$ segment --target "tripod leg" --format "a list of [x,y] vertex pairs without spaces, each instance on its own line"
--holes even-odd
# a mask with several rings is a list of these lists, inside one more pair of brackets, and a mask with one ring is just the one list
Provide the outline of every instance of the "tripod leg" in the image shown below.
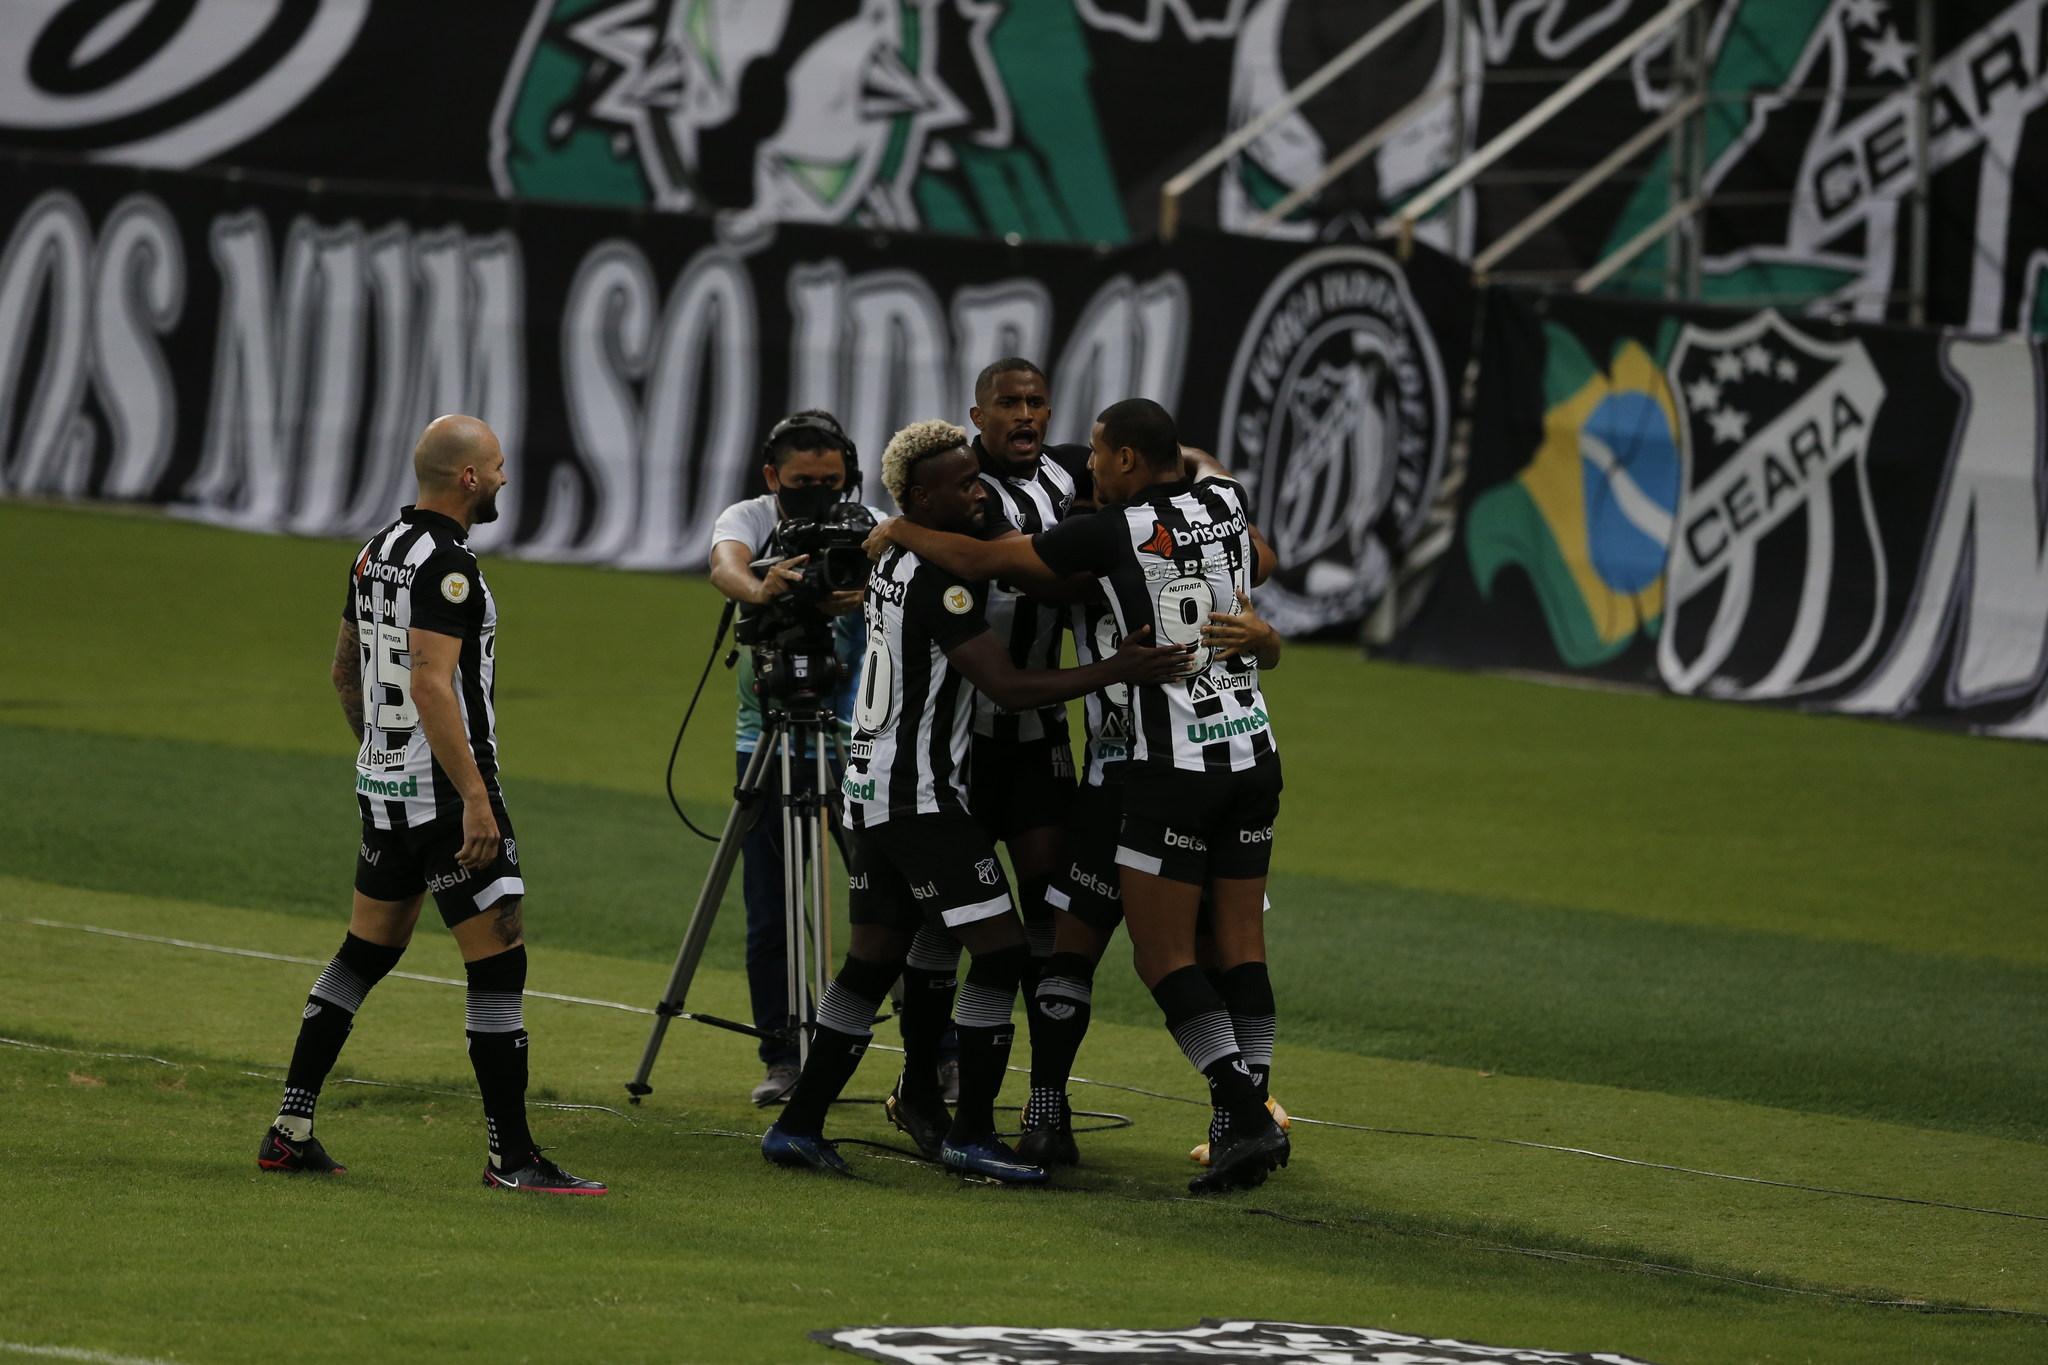
[[806,841],[806,823],[797,817],[797,796],[792,783],[793,774],[792,747],[797,740],[786,731],[779,751],[783,784],[780,811],[784,843],[784,913],[789,1016],[797,1037],[800,1066],[809,1060],[811,1035],[803,1025],[809,1012],[803,1003],[808,986],[808,945],[805,940],[800,910],[803,903],[810,859]]
[[[821,999],[825,988],[825,974],[833,960],[831,904],[829,879],[831,875],[830,806],[821,799],[812,822],[813,865],[813,897],[811,905],[811,921],[816,937],[816,992],[812,1000]],[[821,794],[829,790],[830,767],[822,740],[815,749],[815,780]]]
[[671,1019],[679,1014],[696,971],[743,840],[749,828],[778,729],[771,723],[766,729],[742,779],[713,857],[712,865],[701,888],[663,996],[656,1006],[656,1017],[636,1074],[625,1086],[635,1101],[651,1092],[650,1075]]

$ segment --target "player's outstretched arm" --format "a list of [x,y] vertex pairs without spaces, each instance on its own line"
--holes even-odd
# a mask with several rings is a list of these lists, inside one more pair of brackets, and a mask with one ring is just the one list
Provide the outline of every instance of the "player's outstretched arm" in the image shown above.
[[869,535],[865,547],[871,558],[877,559],[893,543],[971,583],[998,580],[1029,590],[1058,589],[1064,581],[1041,560],[1030,537],[1018,535],[987,541],[921,526],[899,516],[881,521]]
[[984,631],[945,651],[948,661],[981,692],[1004,709],[1021,710],[1058,704],[1116,684],[1157,684],[1186,676],[1192,657],[1192,646],[1157,646],[1150,643],[1151,629],[1148,625],[1124,639],[1111,659],[1069,669],[1019,669],[992,632]]
[[496,854],[501,836],[485,785],[466,736],[454,684],[463,641],[456,637],[416,627],[408,631],[411,656],[411,690],[421,729],[427,737],[434,758],[455,785],[463,800],[463,845],[456,855],[459,865],[473,870],[487,865]]

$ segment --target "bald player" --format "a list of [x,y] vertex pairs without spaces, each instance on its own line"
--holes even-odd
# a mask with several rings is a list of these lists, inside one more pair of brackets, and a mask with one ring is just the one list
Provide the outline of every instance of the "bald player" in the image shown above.
[[489,1156],[481,1183],[499,1191],[602,1196],[604,1184],[572,1176],[537,1150],[524,1115],[529,1061],[521,1006],[527,971],[522,918],[524,883],[513,828],[499,789],[493,697],[498,606],[465,539],[472,525],[497,518],[496,496],[506,483],[504,454],[489,426],[472,417],[449,414],[428,424],[414,452],[418,500],[361,547],[350,572],[331,676],[347,721],[360,743],[353,783],[362,823],[349,930],[340,949],[315,982],[305,1006],[279,1112],[258,1150],[258,1166],[269,1171],[339,1175],[345,1171],[313,1134],[316,1102],[368,992],[399,963],[429,891],[465,962],[467,1047],[483,1102]]

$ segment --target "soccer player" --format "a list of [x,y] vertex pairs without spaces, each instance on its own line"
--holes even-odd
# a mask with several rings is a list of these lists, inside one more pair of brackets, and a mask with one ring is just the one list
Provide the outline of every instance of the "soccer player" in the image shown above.
[[[1275,1012],[1264,948],[1262,909],[1282,776],[1254,660],[1200,643],[1217,605],[1234,603],[1256,577],[1262,555],[1242,487],[1223,477],[1189,478],[1170,414],[1151,400],[1126,399],[1104,409],[1092,430],[1090,468],[1101,511],[1033,537],[978,541],[899,518],[881,523],[870,544],[900,547],[967,579],[1002,578],[1028,587],[1082,572],[1098,579],[1120,632],[1149,628],[1165,643],[1196,645],[1193,677],[1131,690],[1131,751],[1115,862],[1136,966],[1184,1053],[1207,1080],[1222,1121],[1212,1129],[1209,1169],[1189,1186],[1198,1192],[1254,1185],[1289,1157],[1288,1138],[1265,1108]],[[1206,886],[1223,989],[1212,984],[1196,960],[1197,915]]]
[[[1028,999],[1054,946],[1054,924],[1046,891],[1061,862],[1062,827],[1075,790],[1075,770],[1064,705],[1008,710],[984,693],[976,695],[969,772],[969,811],[1009,853],[1031,955],[1022,984]],[[1008,356],[990,363],[978,375],[969,416],[977,432],[969,444],[988,495],[981,534],[992,537],[1036,534],[1058,524],[1088,492],[1087,446],[1044,444],[1051,415],[1049,381],[1035,362]],[[999,582],[986,585],[986,615],[991,633],[1019,667],[1057,669],[1065,604],[1038,600]],[[913,947],[903,978],[906,1005],[950,990],[957,970],[959,944],[926,933]],[[898,1086],[885,1102],[890,1119],[926,1148],[933,1144],[934,1119]],[[922,1037],[916,1021],[905,1018],[905,1072],[919,1071],[937,1044]],[[1035,1053],[1039,1016],[1027,1013]]]
[[[1079,1164],[1066,1088],[1091,1019],[1093,976],[1123,916],[1116,853],[1123,809],[1123,778],[1130,747],[1131,720],[1129,688],[1121,686],[1090,694],[1086,700],[1086,755],[1067,829],[1063,864],[1046,893],[1057,924],[1055,948],[1027,1008],[1031,1035],[1030,1089],[1017,1150],[1023,1160],[1046,1166]],[[1256,659],[1261,671],[1277,667],[1282,649],[1280,637],[1240,592],[1234,613],[1213,612],[1202,631],[1203,646]],[[1115,617],[1098,589],[1073,609],[1077,659],[1087,663],[1115,646],[1118,636]],[[1205,901],[1198,917],[1198,959],[1219,987],[1210,905]],[[1199,1164],[1208,1165],[1210,1143],[1207,1138],[1189,1154]],[[1256,1044],[1246,1050],[1248,1065],[1256,1068],[1267,1063]],[[1212,1134],[1227,1122],[1219,1109],[1212,1117]],[[1283,1112],[1269,1096],[1267,1108],[1283,1123]],[[1261,553],[1261,578],[1270,568],[1270,557]]]
[[[987,626],[984,591],[898,549],[882,554],[871,572],[866,607],[869,635],[855,708],[856,730],[842,787],[849,840],[851,948],[821,1003],[808,1060],[781,1117],[763,1137],[763,1156],[777,1164],[848,1173],[822,1129],[825,1113],[859,1065],[879,1002],[900,971],[918,927],[942,927],[973,956],[953,1012],[960,1039],[960,1096],[939,1152],[945,1166],[1009,1183],[1044,1183],[1045,1169],[1022,1162],[994,1133],[993,1108],[1012,1040],[1011,1011],[1029,950],[989,834],[968,814],[965,778],[975,691],[1013,709],[1048,706],[1116,683],[1162,682],[1186,671],[1192,650],[1149,646],[1149,629],[1136,630],[1107,661],[1072,670],[1019,669]],[[969,533],[980,523],[988,494],[962,428],[930,420],[898,431],[883,458],[883,480],[907,517],[921,525]],[[936,1096],[913,1096],[927,1110]],[[912,1072],[904,1084],[931,1082]]]
[[466,963],[468,1052],[483,1101],[489,1154],[482,1184],[503,1191],[602,1196],[605,1184],[571,1175],[539,1151],[527,1125],[528,1038],[521,1013],[527,966],[522,923],[523,873],[499,783],[493,702],[498,604],[465,540],[471,525],[496,519],[496,496],[506,482],[504,455],[489,426],[472,417],[448,414],[428,424],[413,453],[419,500],[362,546],[350,572],[331,678],[358,741],[355,786],[362,824],[350,926],[341,948],[316,981],[306,1003],[279,1113],[259,1146],[258,1165],[265,1171],[343,1173],[314,1134],[315,1103],[369,991],[396,966],[412,935],[426,891],[431,891]]

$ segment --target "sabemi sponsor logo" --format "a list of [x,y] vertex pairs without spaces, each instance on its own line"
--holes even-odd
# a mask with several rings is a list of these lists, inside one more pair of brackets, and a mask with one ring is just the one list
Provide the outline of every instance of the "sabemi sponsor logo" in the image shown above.
[[417,797],[419,793],[417,774],[410,775],[402,779],[382,779],[358,772],[356,790],[363,795],[397,799]]
[[1250,715],[1235,718],[1227,721],[1190,723],[1185,728],[1188,741],[1199,744],[1213,742],[1241,735],[1262,731],[1268,728],[1269,718],[1263,709],[1255,708]]

